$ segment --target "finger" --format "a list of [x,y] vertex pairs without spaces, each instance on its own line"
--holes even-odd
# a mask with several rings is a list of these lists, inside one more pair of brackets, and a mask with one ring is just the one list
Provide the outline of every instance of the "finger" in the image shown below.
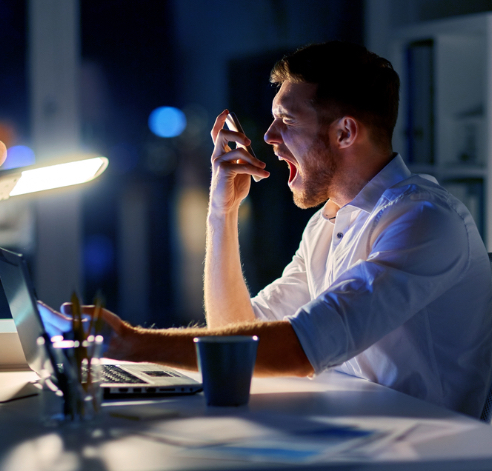
[[212,139],[215,145],[218,133],[223,127],[225,123],[227,115],[228,115],[229,111],[226,109],[217,117],[212,129],[211,132]]
[[253,157],[251,157],[249,153],[243,154],[238,150],[216,159],[213,163],[213,173],[217,175],[220,173],[228,178],[233,178],[238,175],[245,175],[252,176],[257,181],[259,181],[270,176],[270,172],[264,169],[266,164]]
[[[66,302],[61,305],[60,309],[61,313],[67,316],[71,316],[72,314],[72,303],[68,302]],[[92,316],[96,307],[93,305],[82,305],[81,308],[82,314],[89,315],[87,316]]]
[[[61,305],[60,310],[62,315],[63,315],[67,318],[72,319],[72,303],[66,302]],[[92,306],[81,306],[81,311],[83,315],[88,316],[92,316],[94,307]]]
[[61,319],[71,321],[71,317],[68,317],[60,312],[57,311],[49,306],[43,302],[38,300],[37,303],[39,312],[44,314],[48,316],[47,317],[55,319]]
[[67,316],[71,316],[72,314],[72,304],[68,302],[64,303],[60,306],[60,312],[65,315]]
[[42,320],[44,326],[50,337],[66,332],[70,331],[72,327],[72,322],[71,318],[69,318],[56,311],[47,305],[39,301],[38,302],[38,310]]
[[246,147],[251,144],[251,140],[244,134],[239,132],[223,128],[219,130],[216,140],[215,144],[216,148],[222,149],[230,143],[228,142],[235,142],[238,146],[242,147]]
[[[268,171],[264,170],[266,166],[266,164],[262,161],[258,160],[254,155],[253,158],[253,172],[249,172],[256,182],[258,182],[265,178],[267,178],[271,175]],[[247,162],[241,158],[236,161],[236,164],[246,164]],[[260,170],[258,174],[258,167],[255,165],[259,165]],[[251,155],[248,151],[248,156]],[[245,168],[250,168],[249,166]]]
[[227,170],[229,174],[234,175],[249,175],[253,177],[257,181],[259,181],[270,176],[269,172],[256,166],[250,164],[244,161],[238,160],[239,161],[225,162],[220,165]]
[[237,148],[229,152],[212,157],[212,163],[219,164],[223,162],[228,162],[238,164],[249,164],[260,169],[264,169],[266,166],[265,162],[262,161],[253,156],[243,147],[237,147]]

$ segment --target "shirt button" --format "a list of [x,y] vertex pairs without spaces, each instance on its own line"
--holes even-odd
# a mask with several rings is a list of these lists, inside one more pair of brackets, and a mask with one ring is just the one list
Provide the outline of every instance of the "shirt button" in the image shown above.
[[343,237],[343,233],[342,232],[338,232],[340,233],[336,233],[338,234],[336,235],[338,239],[341,239]]

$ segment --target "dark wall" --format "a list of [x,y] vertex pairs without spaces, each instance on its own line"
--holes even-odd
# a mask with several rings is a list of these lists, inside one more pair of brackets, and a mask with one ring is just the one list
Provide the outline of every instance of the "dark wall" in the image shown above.
[[[269,179],[253,184],[248,200],[251,207],[251,219],[248,223],[246,234],[240,234],[241,250],[245,274],[251,294],[255,294],[263,287],[281,275],[284,267],[289,263],[298,247],[304,227],[309,219],[318,208],[302,210],[294,205],[291,192],[287,185],[289,171],[285,163],[278,160],[269,145],[264,142],[263,137],[271,122],[271,105],[276,89],[269,82],[269,74],[275,62],[295,48],[286,46],[282,49],[231,59],[228,65],[228,105],[240,118],[247,134],[252,140],[255,152],[260,159],[266,162],[270,175]],[[342,2],[323,2],[318,11],[319,17],[318,30],[296,46],[300,46],[305,43],[332,40],[345,40],[362,44],[363,32],[363,5],[362,1]],[[288,19],[279,15],[276,26],[281,30],[288,26]],[[299,21],[306,15],[299,6]],[[282,12],[282,2],[275,2],[278,6],[278,11]]]
[[[210,128],[216,115],[225,104],[237,112],[251,137],[259,157],[266,161],[272,174],[268,181],[254,184],[250,197],[251,213],[249,224],[241,233],[246,275],[253,293],[278,276],[297,248],[303,227],[311,212],[296,209],[287,185],[287,171],[263,141],[263,134],[269,125],[272,90],[268,83],[269,69],[282,54],[303,43],[337,38],[363,42],[363,0],[261,0],[257,2],[213,0],[165,0],[136,2],[132,0],[80,0],[81,101],[82,141],[85,148],[110,157],[110,166],[101,179],[83,194],[84,243],[81,252],[84,262],[85,300],[89,302],[99,289],[104,293],[108,307],[118,312],[123,311],[121,216],[123,202],[136,190],[145,202],[145,274],[135,270],[135,281],[144,276],[149,279],[148,290],[140,293],[142,310],[136,308],[129,318],[132,322],[164,326],[182,323],[182,272],[183,246],[176,220],[176,199],[184,187],[200,187],[205,194],[209,185]],[[0,119],[5,115],[14,122],[25,144],[29,144],[29,94],[27,88],[27,0],[1,0],[0,5],[0,36],[2,40],[0,79]],[[183,139],[163,140],[152,135],[147,126],[147,118],[152,109],[162,105],[183,107],[191,104],[203,109],[197,115],[204,123],[199,145],[192,148]],[[194,287],[195,296],[202,297],[200,284]],[[190,315],[198,317],[203,314],[199,308]],[[203,269],[199,259],[197,269]]]

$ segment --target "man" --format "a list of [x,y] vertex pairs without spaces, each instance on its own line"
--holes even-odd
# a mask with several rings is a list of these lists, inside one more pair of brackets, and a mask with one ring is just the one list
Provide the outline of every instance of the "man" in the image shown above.
[[[107,354],[118,359],[161,362],[176,367],[197,368],[192,337],[199,335],[256,334],[260,339],[255,374],[310,376],[332,367],[478,418],[491,381],[492,333],[490,268],[486,251],[471,216],[464,206],[433,181],[410,173],[399,155],[392,153],[391,138],[397,115],[399,80],[390,63],[362,47],[337,41],[302,48],[276,64],[270,79],[280,87],[272,105],[273,121],[265,136],[278,158],[287,161],[290,172],[288,183],[297,205],[304,208],[324,204],[307,225],[298,250],[281,277],[251,299],[241,271],[237,227],[239,206],[250,190],[251,177],[268,178],[264,163],[249,155],[244,148],[251,142],[244,135],[223,129],[227,111],[220,114],[213,127],[212,177],[207,225],[207,252],[205,264],[205,304],[208,328],[154,330],[132,327],[107,311],[104,317],[116,333]],[[240,145],[233,149],[228,146],[231,140]]]

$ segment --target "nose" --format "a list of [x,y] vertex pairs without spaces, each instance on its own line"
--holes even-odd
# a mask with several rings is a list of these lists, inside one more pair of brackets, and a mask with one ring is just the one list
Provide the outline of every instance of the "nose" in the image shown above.
[[266,132],[264,136],[264,138],[265,142],[271,145],[279,144],[282,143],[281,133],[279,131],[277,123],[277,120],[274,120]]

